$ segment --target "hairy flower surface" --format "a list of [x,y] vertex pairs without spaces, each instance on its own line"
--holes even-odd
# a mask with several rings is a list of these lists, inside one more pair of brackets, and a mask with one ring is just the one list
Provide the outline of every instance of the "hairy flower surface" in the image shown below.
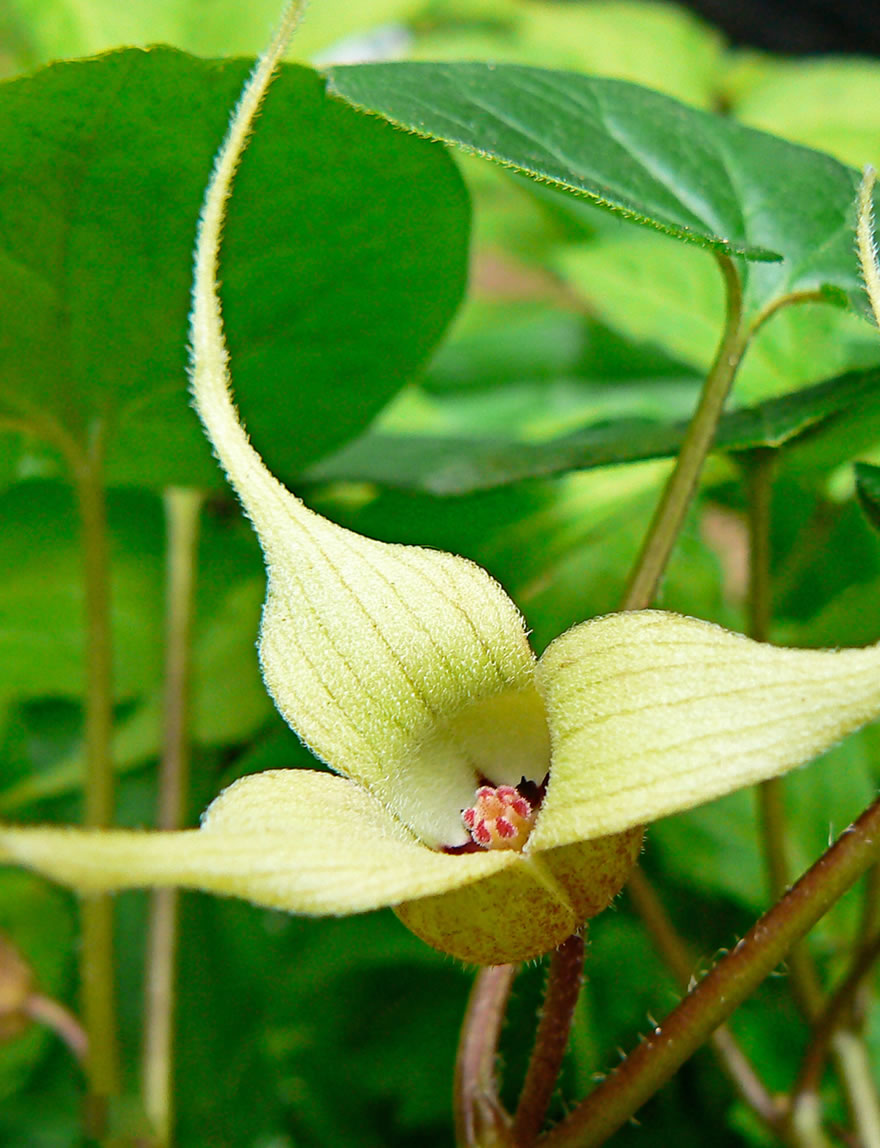
[[530,958],[553,948],[608,904],[622,886],[639,852],[643,824],[778,774],[810,760],[880,712],[880,647],[823,652],[762,645],[708,623],[660,611],[624,613],[588,621],[559,636],[537,661],[517,607],[487,572],[463,558],[434,550],[376,542],[340,527],[308,509],[270,474],[248,439],[232,404],[216,283],[216,264],[225,198],[250,122],[275,60],[262,60],[234,118],[208,193],[198,242],[192,331],[194,396],[207,433],[261,540],[269,579],[259,644],[263,676],[278,708],[303,741],[340,776],[311,770],[274,771],[243,778],[215,799],[198,830],[163,833],[33,828],[0,829],[0,860],[25,864],[83,891],[172,884],[208,890],[303,914],[348,914],[392,905],[406,925],[434,946],[469,962],[493,964]]

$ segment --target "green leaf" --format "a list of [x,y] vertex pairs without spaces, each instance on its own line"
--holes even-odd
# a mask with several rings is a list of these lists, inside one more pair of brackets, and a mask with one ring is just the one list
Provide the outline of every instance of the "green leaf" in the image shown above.
[[421,60],[491,59],[498,62],[542,65],[613,77],[643,84],[697,106],[709,106],[713,101],[724,65],[722,36],[681,7],[633,0],[593,0],[588,4],[564,4],[521,0],[511,3],[449,5],[435,2],[431,4],[431,21],[422,21],[414,27],[414,55]]
[[[637,345],[591,317],[561,310],[557,307],[531,298],[524,301],[471,296],[456,317],[454,330],[433,356],[420,381],[420,391],[481,393],[492,392],[491,399],[500,402],[510,386],[546,382],[549,386],[570,383],[573,389],[580,380],[595,381],[604,387],[610,383],[616,391],[628,386],[637,394],[661,379],[677,383],[690,374],[695,389],[701,380],[700,373],[669,357],[655,345]],[[387,430],[399,404],[410,392],[406,392],[381,415],[381,426]]]
[[[71,534],[74,513],[66,491],[52,483],[30,489],[24,483],[0,498],[0,550],[17,572],[14,576],[0,564],[0,689],[13,697],[78,696],[82,688],[84,635],[79,574],[81,558]],[[197,613],[193,637],[192,739],[200,747],[243,742],[275,714],[259,673],[255,644],[265,586],[257,544],[246,524],[204,512],[199,553]],[[114,566],[115,660],[120,673],[116,698],[134,701],[114,724],[113,761],[119,773],[130,771],[158,755],[161,745],[163,694],[161,667],[162,524],[158,502],[141,492],[117,491],[110,500]],[[0,792],[0,809],[5,817],[35,802],[80,788],[84,774],[83,747],[78,736],[47,762],[28,761],[29,769],[21,777],[7,769]]]
[[856,463],[854,469],[855,473],[856,491],[859,502],[868,519],[875,529],[880,530],[880,468],[866,463]]
[[[19,483],[0,497],[0,695],[17,697],[79,697],[85,688],[84,605],[81,571],[82,561],[74,500],[62,483]],[[162,526],[152,502],[144,493],[128,491],[111,501],[109,508],[112,558],[112,617],[116,700],[131,699],[158,679],[161,664]]]
[[[724,319],[724,291],[717,269],[706,253],[690,246],[672,247],[663,236],[632,229],[628,235],[565,248],[554,261],[578,295],[585,300],[591,313],[600,316],[615,329],[632,338],[649,341],[706,374],[713,360]],[[880,345],[876,330],[850,313],[818,303],[803,303],[777,311],[753,336],[737,376],[736,393],[740,402],[758,401],[854,368],[870,366],[880,360]]]
[[520,5],[521,19],[519,33],[532,61],[639,83],[699,106],[710,105],[722,65],[723,40],[720,34],[682,8],[672,5],[650,4],[621,0],[595,0],[587,5],[536,3]]
[[[530,478],[544,477],[569,471],[676,455],[688,423],[627,419],[595,423],[569,435],[541,442],[418,435],[398,435],[370,432],[310,469],[306,475],[309,481],[370,481],[384,485],[450,495],[491,488]],[[852,413],[868,427],[880,419],[880,371],[874,369],[852,373],[722,416],[716,440],[716,450],[739,451],[760,447],[778,448],[812,431],[811,440]],[[837,448],[846,450],[846,436],[842,436]]]
[[353,103],[418,133],[446,141],[588,198],[601,206],[683,240],[732,255],[777,262],[747,268],[749,307],[756,311],[797,292],[825,292],[860,300],[861,291],[852,248],[853,205],[857,174],[832,159],[624,82],[512,65],[400,63],[330,68],[330,89]]
[[[741,790],[712,803],[656,823],[650,830],[651,847],[658,850],[665,864],[684,885],[715,895],[721,894],[757,912],[767,905],[766,875],[759,849],[754,794]],[[789,851],[792,876],[799,876],[827,847],[829,835],[835,835],[854,820],[872,799],[873,791],[869,765],[877,731],[868,728],[837,747],[807,769],[796,771],[783,781],[784,800],[791,829]]]
[[[0,87],[0,129],[5,143],[0,168],[0,416],[52,418],[82,440],[96,419],[110,422],[109,477],[114,482],[208,485],[222,480],[188,400],[185,354],[193,237],[204,184],[248,66],[245,61],[209,62],[160,48],[59,65]],[[417,141],[328,99],[313,71],[288,65],[279,76],[243,165],[230,209],[222,273],[224,302],[237,394],[251,431],[275,473],[290,474],[360,430],[408,378],[433,346],[458,304],[465,275],[468,207],[461,179],[442,149]]]

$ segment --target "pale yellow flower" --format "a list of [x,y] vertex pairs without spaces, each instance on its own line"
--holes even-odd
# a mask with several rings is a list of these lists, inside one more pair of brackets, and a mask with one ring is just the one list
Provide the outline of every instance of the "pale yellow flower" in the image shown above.
[[[531,958],[556,946],[608,903],[626,880],[641,845],[641,825],[802,765],[880,712],[880,648],[812,652],[766,646],[697,620],[657,611],[616,614],[583,623],[557,638],[537,661],[518,610],[500,586],[479,566],[448,553],[368,540],[310,511],[268,472],[237,418],[228,387],[226,357],[215,287],[215,265],[225,194],[271,60],[241,103],[206,203],[199,245],[193,318],[194,391],[202,421],[262,543],[269,580],[259,646],[264,679],[281,713],[309,747],[341,776],[310,770],[274,771],[240,779],[210,805],[200,829],[170,833],[33,828],[0,829],[0,860],[27,865],[85,892],[141,886],[177,885],[203,889],[302,914],[349,914],[391,905],[405,923],[429,943],[466,961],[489,964]],[[515,826],[516,846],[455,853],[471,839],[462,817],[481,785],[517,786],[522,780],[538,811]]]

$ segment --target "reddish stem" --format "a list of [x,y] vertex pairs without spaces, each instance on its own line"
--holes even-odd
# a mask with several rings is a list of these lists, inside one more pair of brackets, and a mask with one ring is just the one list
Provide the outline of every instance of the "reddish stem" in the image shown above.
[[510,1133],[510,1117],[503,1107],[498,1096],[496,1073],[497,1049],[507,1003],[518,966],[510,964],[481,968],[475,979],[462,1027],[454,1078],[454,1111],[457,1148],[513,1148]]
[[558,1078],[569,1038],[575,1009],[583,980],[584,944],[582,935],[572,935],[552,954],[543,1008],[528,1069],[513,1124],[515,1142],[519,1148],[530,1148],[535,1142],[541,1130]]
[[777,966],[795,942],[801,938],[880,855],[880,799],[862,814],[772,909],[768,911],[726,957],[715,966],[667,1018],[565,1120],[541,1140],[542,1148],[593,1148],[606,1142],[678,1069]]

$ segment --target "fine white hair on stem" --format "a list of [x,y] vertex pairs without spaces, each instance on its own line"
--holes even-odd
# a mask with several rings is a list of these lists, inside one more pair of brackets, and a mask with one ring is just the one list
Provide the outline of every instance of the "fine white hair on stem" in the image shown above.
[[248,478],[273,482],[239,422],[230,392],[228,360],[217,281],[218,258],[227,203],[236,171],[255,120],[272,79],[306,7],[306,0],[289,0],[271,42],[256,62],[231,117],[226,136],[217,155],[206,191],[198,228],[194,256],[194,273],[190,322],[191,383],[196,409],[233,486],[242,494]]
[[877,174],[872,166],[866,166],[858,193],[857,244],[863,280],[876,323],[880,327],[880,266],[875,232],[872,194]]

